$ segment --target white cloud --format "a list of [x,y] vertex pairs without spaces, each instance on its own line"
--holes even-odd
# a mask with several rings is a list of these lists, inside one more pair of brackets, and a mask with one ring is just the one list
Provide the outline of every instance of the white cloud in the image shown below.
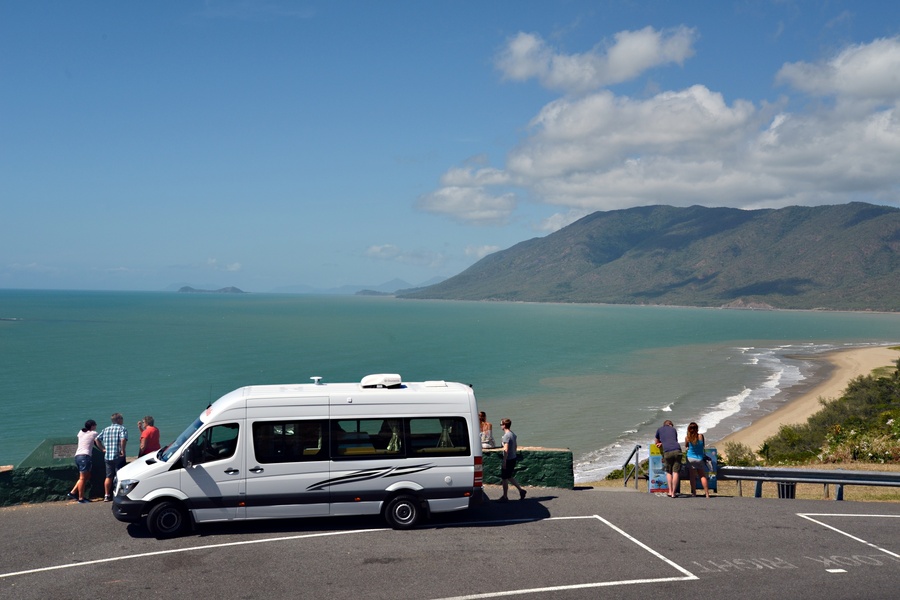
[[735,147],[747,133],[747,127],[756,125],[756,110],[749,102],[739,101],[729,107],[720,94],[712,92],[703,86],[697,85],[683,91],[662,93],[646,100],[634,100],[604,91],[576,100],[561,99],[546,105],[531,123],[534,134],[509,156],[507,167],[515,175],[529,177],[549,177],[587,171],[601,170],[622,163],[623,159],[650,154],[681,154],[686,153],[716,156]]
[[400,249],[394,245],[387,244],[383,245],[373,245],[368,248],[365,253],[368,257],[389,260],[395,258],[400,253]]
[[443,254],[425,250],[415,251],[404,250],[392,244],[386,244],[382,245],[371,245],[365,252],[366,256],[373,259],[396,262],[402,264],[426,267],[429,268],[438,268],[442,266],[446,263],[446,258]]
[[777,75],[777,79],[805,92],[821,96],[835,96],[860,100],[895,102],[900,98],[900,38],[876,39],[868,44],[860,44],[848,47],[829,60],[814,64],[803,62],[788,63],[781,68]]
[[521,32],[509,40],[494,62],[506,80],[523,81],[534,78],[547,88],[570,92],[582,92],[633,79],[648,69],[671,63],[681,64],[694,53],[693,44],[696,38],[695,30],[685,27],[662,31],[647,27],[638,31],[624,31],[616,34],[614,43],[596,47],[583,54],[561,54],[551,47],[537,34]]
[[206,266],[216,271],[220,271],[235,272],[240,271],[242,267],[241,263],[238,262],[222,265],[219,264],[218,259],[214,258],[209,258],[206,262]]
[[[668,90],[646,98],[633,98],[602,90],[576,97],[562,97],[545,105],[531,121],[527,137],[510,152],[502,169],[483,165],[449,169],[441,179],[442,188],[420,200],[421,208],[473,223],[507,220],[515,208],[514,192],[534,202],[567,208],[533,226],[544,231],[553,231],[590,212],[653,204],[725,206],[752,208],[842,203],[857,200],[900,205],[900,37],[851,46],[818,64],[794,63],[783,66],[776,78],[802,92],[835,99],[788,111],[792,97],[784,97],[775,105],[738,99],[728,102],[721,93],[699,84],[680,90]],[[684,56],[690,44],[674,45],[681,50],[646,52],[652,29],[618,35],[616,43],[604,57],[604,77],[596,77],[598,54],[572,56],[567,63],[535,35],[521,34],[512,41],[502,62],[505,76],[512,79],[539,78],[559,82],[580,69],[559,66],[582,64],[583,82],[610,81],[669,57]],[[688,39],[687,30],[670,41]],[[635,55],[630,63],[617,52]],[[567,80],[574,85],[579,79],[572,74]]]
[[501,249],[499,246],[491,245],[484,245],[480,246],[467,246],[464,251],[466,256],[478,260]]
[[441,177],[441,185],[449,187],[478,187],[488,185],[501,185],[509,182],[509,175],[500,169],[492,168],[484,168],[476,170],[469,168],[451,168]]
[[478,225],[497,224],[504,224],[517,205],[513,193],[503,193],[498,195],[490,194],[482,187],[447,186],[420,197],[418,201],[418,207],[424,211],[450,217],[456,220]]
[[35,262],[25,264],[21,263],[11,263],[6,266],[6,270],[13,272],[19,272],[41,274],[49,274],[54,275],[60,273],[60,269],[58,267],[45,265]]
[[536,227],[537,230],[547,233],[552,233],[568,225],[589,214],[589,212],[582,209],[572,209],[564,213],[556,213],[547,218],[543,219]]

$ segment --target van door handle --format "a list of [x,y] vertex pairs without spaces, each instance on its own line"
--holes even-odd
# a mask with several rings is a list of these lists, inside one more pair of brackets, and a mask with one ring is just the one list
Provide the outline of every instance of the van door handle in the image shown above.
[[233,468],[229,468],[224,471],[225,474],[233,475],[234,474],[238,474],[239,472],[239,470]]
[[257,466],[248,470],[253,473],[260,473],[264,471],[264,468],[260,467],[261,466]]

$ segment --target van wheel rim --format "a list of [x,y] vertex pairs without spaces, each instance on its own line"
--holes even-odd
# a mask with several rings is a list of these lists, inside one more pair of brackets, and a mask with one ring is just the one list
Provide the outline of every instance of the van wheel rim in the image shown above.
[[414,512],[411,507],[407,504],[402,504],[397,506],[394,512],[394,515],[397,521],[403,523],[408,523],[414,515]]
[[175,509],[171,509],[160,514],[157,520],[158,529],[161,531],[166,532],[176,531],[180,526],[181,520],[181,514]]

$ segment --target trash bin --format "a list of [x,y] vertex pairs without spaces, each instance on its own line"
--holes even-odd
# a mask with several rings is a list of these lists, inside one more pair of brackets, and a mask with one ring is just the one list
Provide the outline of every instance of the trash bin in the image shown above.
[[776,482],[777,488],[778,498],[791,499],[795,499],[796,483],[792,482]]
[[677,489],[675,490],[676,494],[681,494],[681,487],[683,483],[688,487],[688,492],[690,492],[690,470],[689,465],[686,460],[681,464],[681,467],[679,473],[679,481]]

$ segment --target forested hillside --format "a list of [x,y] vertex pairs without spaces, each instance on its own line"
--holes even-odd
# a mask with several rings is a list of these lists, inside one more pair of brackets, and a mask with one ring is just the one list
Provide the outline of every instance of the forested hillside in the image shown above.
[[398,293],[399,297],[544,302],[574,302],[676,305],[894,311],[900,309],[900,209],[853,202],[845,205],[754,210],[724,208],[652,206],[594,213],[546,237],[532,239],[490,255],[463,272],[436,285]]

